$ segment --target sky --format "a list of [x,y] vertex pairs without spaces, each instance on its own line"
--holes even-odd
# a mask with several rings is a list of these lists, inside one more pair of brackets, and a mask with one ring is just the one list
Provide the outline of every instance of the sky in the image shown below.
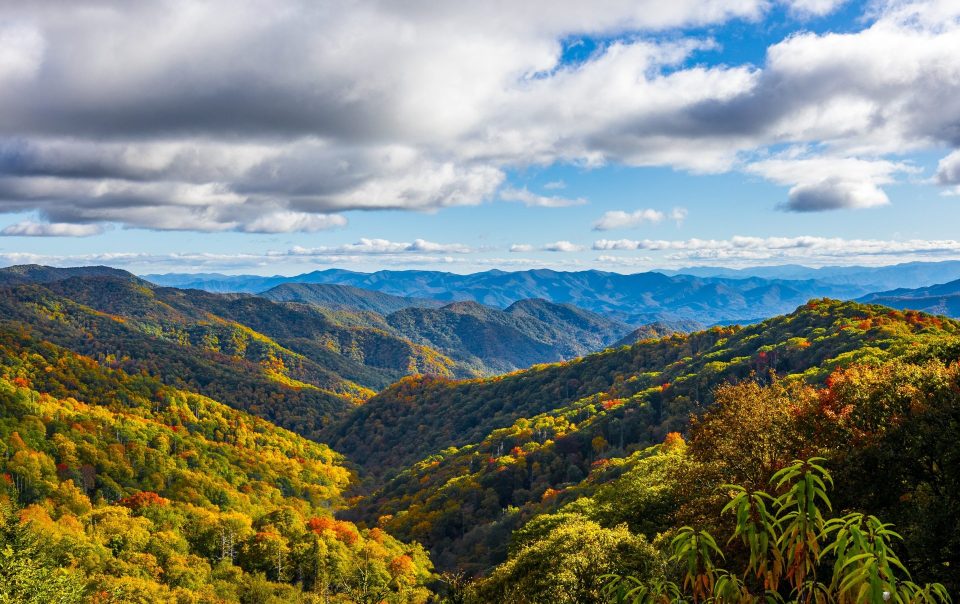
[[39,263],[61,266],[107,264],[138,272],[200,272],[291,274],[332,267],[356,270],[430,269],[460,272],[538,268],[632,272],[689,266],[866,265],[960,258],[960,3],[955,0],[880,1],[826,0],[485,0],[314,0],[0,1],[0,265]]

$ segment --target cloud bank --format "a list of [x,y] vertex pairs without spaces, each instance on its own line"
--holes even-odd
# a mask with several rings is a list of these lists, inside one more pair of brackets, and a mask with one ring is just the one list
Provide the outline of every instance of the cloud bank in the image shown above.
[[[553,164],[663,166],[695,172],[747,171],[787,187],[783,209],[803,212],[876,207],[890,202],[883,188],[911,170],[889,156],[919,149],[958,149],[960,138],[960,4],[946,0],[879,2],[860,31],[818,34],[802,30],[769,47],[763,65],[706,63],[702,59],[720,51],[713,39],[657,34],[740,19],[760,23],[773,4],[764,0],[640,0],[462,3],[301,0],[115,2],[89,0],[7,4],[0,28],[0,212],[35,212],[51,234],[86,235],[108,223],[144,228],[277,233],[342,227],[345,211],[392,209],[427,211],[500,199],[553,208],[583,201],[503,186],[512,170]],[[797,18],[828,14],[842,3],[837,0],[783,0]],[[596,51],[579,62],[564,62],[564,45],[579,35],[602,41]],[[955,151],[937,173],[936,182],[955,187]],[[829,170],[824,163],[855,168]]]

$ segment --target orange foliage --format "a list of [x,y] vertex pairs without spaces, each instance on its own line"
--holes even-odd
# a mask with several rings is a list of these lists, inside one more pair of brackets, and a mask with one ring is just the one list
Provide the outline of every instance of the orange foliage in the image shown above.
[[390,562],[388,568],[390,573],[393,577],[406,576],[412,575],[415,569],[413,561],[411,557],[405,554],[403,554],[393,558]]
[[625,399],[612,399],[603,402],[603,406],[605,410],[613,409],[623,405],[626,402]]
[[166,506],[169,502],[169,500],[160,496],[156,493],[149,491],[142,491],[119,500],[118,504],[136,511],[140,510],[146,507],[155,506]]
[[671,451],[684,446],[686,444],[682,436],[679,432],[669,432],[665,437],[663,442],[662,449],[666,451]]

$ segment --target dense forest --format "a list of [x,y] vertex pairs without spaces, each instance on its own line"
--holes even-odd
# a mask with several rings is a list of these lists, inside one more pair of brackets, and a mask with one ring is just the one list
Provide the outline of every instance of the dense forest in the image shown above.
[[943,602],[960,590],[960,463],[960,323],[940,316],[823,299],[755,325],[718,327],[686,335],[655,325],[644,339],[584,357],[487,378],[453,379],[455,362],[434,350],[359,323],[357,313],[253,297],[158,288],[121,274],[60,274],[53,270],[15,273],[0,290],[0,602],[340,602],[557,603],[755,601],[880,602]]
[[304,592],[315,594],[319,601],[424,601],[432,566],[420,546],[400,543],[380,529],[365,529],[333,517],[345,504],[342,493],[353,477],[340,456],[328,448],[197,394],[176,389],[142,373],[130,375],[18,331],[0,330],[0,409],[0,446],[5,460],[0,488],[2,503],[0,594],[9,602],[201,602],[295,600]]

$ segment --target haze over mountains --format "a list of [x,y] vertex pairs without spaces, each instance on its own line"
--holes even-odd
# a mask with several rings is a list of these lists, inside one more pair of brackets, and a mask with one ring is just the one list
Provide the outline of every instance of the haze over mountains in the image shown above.
[[842,298],[854,297],[870,291],[856,286],[822,284],[818,282],[752,278],[741,279],[705,278],[684,275],[668,276],[654,272],[627,275],[598,271],[564,272],[545,270],[506,272],[497,270],[465,275],[428,271],[381,271],[370,274],[331,269],[292,277],[235,277],[184,275],[149,275],[144,278],[162,285],[205,289],[209,291],[261,293],[284,283],[322,283],[347,285],[401,297],[451,301],[472,301],[503,309],[520,300],[536,298],[556,303],[568,303],[630,325],[638,326],[660,320],[692,320],[707,324],[753,320],[789,311],[810,298],[827,296]]
[[895,308],[918,310],[933,314],[940,314],[952,317],[960,317],[960,279],[951,282],[913,289],[905,288],[900,288],[889,291],[879,292],[862,297],[860,301],[888,306]]
[[705,277],[739,278],[756,277],[771,279],[804,280],[814,280],[824,284],[845,285],[862,288],[868,291],[876,291],[900,288],[913,288],[960,279],[960,261],[942,261],[940,262],[912,262],[878,267],[858,266],[830,266],[819,268],[812,268],[800,265],[761,266],[738,269],[700,266],[658,271],[670,275],[684,274]]
[[[855,299],[874,292],[901,287],[923,287],[960,278],[960,261],[930,263],[917,262],[883,267],[830,267],[816,269],[790,265],[746,269],[698,268],[629,274],[595,271],[566,272],[542,270],[508,272],[496,270],[464,275],[432,271],[380,271],[368,274],[332,268],[289,277],[231,276],[212,274],[171,274],[143,276],[149,281],[166,286],[203,289],[214,292],[241,292],[262,294],[272,298],[374,309],[386,312],[409,306],[429,307],[437,302],[472,301],[503,309],[520,300],[538,298],[557,303],[568,303],[636,327],[655,322],[693,321],[704,325],[754,321],[790,311],[811,298],[824,297]],[[373,298],[371,293],[358,294],[357,290],[315,290],[314,294],[294,293],[294,284],[334,284],[387,294],[396,298]],[[367,302],[354,299],[361,294]]]

